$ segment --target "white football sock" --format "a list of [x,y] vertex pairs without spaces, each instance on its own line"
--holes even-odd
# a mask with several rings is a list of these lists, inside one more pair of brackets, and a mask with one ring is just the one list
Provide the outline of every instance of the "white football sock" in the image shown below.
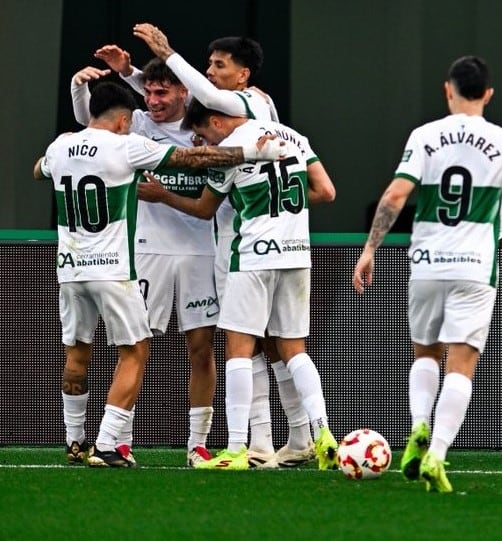
[[439,387],[440,372],[438,363],[432,358],[427,357],[423,357],[415,360],[411,367],[409,375],[409,404],[412,421],[412,429],[420,422],[425,421],[429,427],[432,411],[437,395]]
[[293,378],[297,390],[301,397],[303,406],[308,414],[311,425],[314,432],[314,439],[318,439],[320,429],[324,427],[328,427],[326,408],[320,378],[317,369],[308,354],[304,353],[300,353],[291,358],[287,364],[287,367]]
[[213,414],[213,407],[207,406],[202,407],[192,407],[189,411],[189,417],[190,433],[188,443],[188,450],[191,451],[197,446],[206,447],[207,437],[211,429]]
[[250,441],[249,448],[262,453],[274,454],[274,449],[272,439],[271,418],[269,394],[270,390],[270,381],[266,362],[263,353],[259,353],[252,358],[253,392],[251,406],[249,414],[250,434]]
[[433,451],[440,460],[444,460],[448,449],[452,444],[465,418],[465,415],[471,399],[472,393],[472,381],[467,377],[459,373],[452,372],[446,375],[444,379],[443,384],[435,410],[434,426],[429,450]]
[[133,438],[133,423],[135,415],[135,404],[130,412],[130,416],[124,427],[121,432],[117,440],[116,446],[127,445],[132,450]]
[[249,413],[251,405],[253,390],[252,360],[249,358],[233,358],[226,361],[225,376],[225,380],[226,396],[225,400],[228,434],[228,451],[235,452],[240,450],[242,446],[247,444],[249,417]]
[[302,450],[307,448],[311,439],[310,425],[308,416],[302,404],[300,396],[297,390],[292,375],[282,360],[271,364],[277,383],[281,404],[287,418],[289,427],[289,435],[287,445],[290,449]]
[[62,392],[63,406],[63,416],[66,429],[66,442],[69,447],[75,440],[81,445],[85,439],[85,430],[86,412],[89,395],[88,392],[81,395],[69,395]]
[[96,439],[96,447],[102,451],[109,451],[114,450],[117,445],[117,440],[123,429],[130,417],[131,411],[107,404],[105,407],[105,411],[100,426],[98,435]]

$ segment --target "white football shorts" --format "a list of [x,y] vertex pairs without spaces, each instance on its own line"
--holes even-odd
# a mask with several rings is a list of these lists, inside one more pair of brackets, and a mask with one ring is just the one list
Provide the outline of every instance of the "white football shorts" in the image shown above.
[[100,315],[105,325],[108,345],[133,345],[142,340],[152,336],[149,325],[147,309],[137,281],[132,281],[100,281],[68,282],[60,284],[59,295],[59,306],[62,329],[62,340],[65,345],[74,346],[77,340],[88,344],[92,343]]
[[439,342],[446,344],[455,343],[466,343],[482,352],[486,344],[496,296],[496,289],[488,285],[472,281],[454,280],[410,280],[409,285],[408,314],[411,338],[413,342],[424,345],[429,345]]
[[218,319],[219,309],[214,280],[214,256],[192,255],[178,255],[136,254],[135,264],[139,283],[148,307],[151,328],[155,335],[165,334],[171,316],[175,298],[179,331],[184,332],[193,329],[210,326],[215,326]]
[[215,275],[216,291],[220,305],[222,304],[227,276],[229,272],[229,264],[232,240],[235,237],[231,236],[218,236],[215,259]]
[[310,268],[303,269],[287,269],[229,272],[226,280],[225,291],[217,327],[260,337],[264,336],[267,329],[269,336],[277,336],[283,338],[302,338],[308,336],[310,324]]

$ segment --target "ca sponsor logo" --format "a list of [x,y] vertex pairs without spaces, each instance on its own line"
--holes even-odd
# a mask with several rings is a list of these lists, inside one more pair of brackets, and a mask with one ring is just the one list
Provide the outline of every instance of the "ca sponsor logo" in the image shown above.
[[416,264],[420,263],[423,261],[428,262],[426,263],[431,264],[430,255],[429,250],[415,249],[411,255],[411,261]]
[[253,246],[253,251],[258,255],[267,255],[271,252],[277,252],[279,255],[281,252],[279,246],[275,240],[271,239],[272,240],[260,240],[256,242]]
[[70,265],[71,267],[75,267],[75,263],[71,254],[72,253],[58,253],[57,258],[57,267],[59,268],[63,268],[67,265]]

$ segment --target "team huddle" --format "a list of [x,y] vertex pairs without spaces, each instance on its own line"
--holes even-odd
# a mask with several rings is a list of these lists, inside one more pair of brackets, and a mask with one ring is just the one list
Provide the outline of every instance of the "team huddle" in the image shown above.
[[[91,466],[134,467],[133,418],[152,339],[165,333],[175,304],[179,331],[184,334],[190,365],[187,464],[197,469],[291,468],[316,459],[320,470],[337,469],[337,442],[330,429],[320,376],[304,345],[310,329],[310,254],[309,211],[312,204],[334,201],[335,186],[305,136],[280,123],[272,98],[252,85],[264,59],[260,45],[251,38],[220,38],[209,45],[209,66],[204,77],[172,49],[165,35],[155,25],[137,24],[133,33],[147,44],[155,56],[141,71],[134,67],[128,53],[116,45],[105,45],[94,54],[110,68],[84,67],[72,77],[71,92],[76,120],[86,127],[80,132],[58,136],[35,165],[34,178],[53,180],[57,204],[59,305],[66,356],[62,389],[67,461]],[[413,131],[393,180],[379,202],[366,245],[354,270],[353,285],[360,294],[371,284],[375,253],[416,185],[420,187],[410,250],[409,322],[416,359],[410,371],[410,406],[413,427],[400,466],[407,480],[424,479],[429,491],[452,492],[444,467],[446,453],[461,426],[470,398],[474,368],[486,341],[497,287],[497,246],[502,175],[497,153],[502,147],[502,129],[482,119],[483,108],[492,95],[485,63],[477,57],[462,57],[451,66],[445,89],[451,115]],[[90,446],[84,433],[89,392],[88,375],[93,337],[100,316],[104,321],[108,343],[118,346],[119,356],[96,441]],[[216,375],[213,341],[217,327],[225,333],[225,410],[228,433],[228,446],[213,458],[206,445],[212,422]],[[271,365],[289,428],[287,445],[275,451],[272,436],[267,361]],[[100,80],[113,71],[144,97],[146,111],[138,108],[130,91],[123,85]],[[434,427],[430,436],[432,411],[439,388],[439,365],[447,347],[448,353],[445,377],[436,407]],[[485,146],[460,144],[464,133],[484,140]],[[440,145],[440,134],[452,132],[459,138]]]

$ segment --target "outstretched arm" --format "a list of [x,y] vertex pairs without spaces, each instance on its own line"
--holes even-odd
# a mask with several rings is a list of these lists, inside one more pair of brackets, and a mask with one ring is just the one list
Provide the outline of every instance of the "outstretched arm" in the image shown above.
[[287,147],[283,141],[273,136],[266,135],[259,138],[257,142],[248,146],[240,147],[210,146],[201,146],[188,148],[176,147],[169,157],[166,165],[178,167],[189,167],[193,168],[212,167],[226,167],[240,164],[246,161],[273,161],[284,158],[287,152]]
[[202,74],[194,68],[173,50],[163,32],[153,25],[146,23],[134,25],[133,32],[135,36],[143,39],[155,55],[165,60],[167,65],[176,75],[193,96],[207,108],[219,110],[231,116],[247,117],[246,105],[234,91],[218,89]]
[[142,72],[131,64],[131,58],[128,52],[114,44],[112,45],[105,45],[95,51],[94,56],[106,62],[111,69],[115,72],[137,92],[142,95],[144,94],[143,83],[141,76]]
[[412,181],[404,178],[396,177],[387,188],[379,201],[371,227],[370,232],[362,253],[355,267],[353,275],[353,285],[358,293],[363,293],[366,285],[371,285],[373,277],[374,260],[374,256],[377,249],[381,244],[385,236],[391,228],[405,204],[415,185]]
[[74,115],[77,122],[85,126],[87,126],[90,120],[89,104],[90,98],[90,92],[88,86],[88,82],[92,80],[97,80],[111,73],[110,69],[103,70],[90,66],[89,66],[75,73],[71,81],[71,92]]

